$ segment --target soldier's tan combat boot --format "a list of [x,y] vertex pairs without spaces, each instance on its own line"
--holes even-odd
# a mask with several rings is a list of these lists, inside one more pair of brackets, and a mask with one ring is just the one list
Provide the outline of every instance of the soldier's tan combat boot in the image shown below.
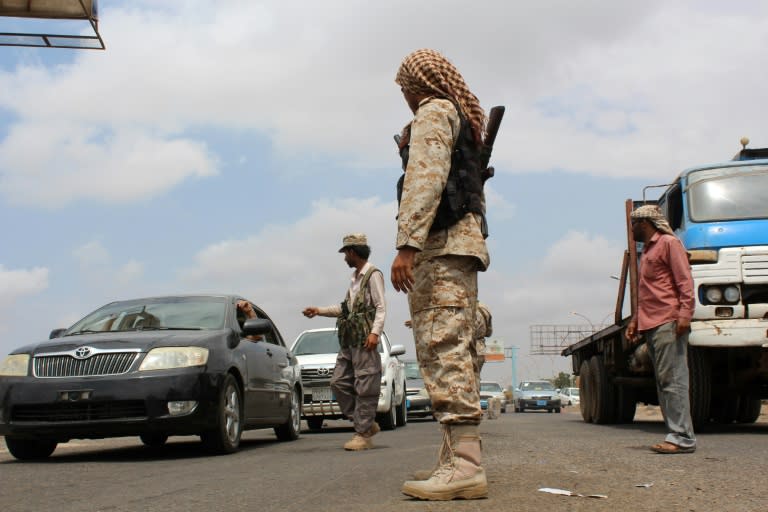
[[344,444],[344,449],[350,451],[357,451],[369,449],[373,447],[371,439],[373,436],[380,432],[380,426],[374,421],[369,430],[363,434],[355,433],[352,439]]
[[440,423],[440,429],[442,433],[442,442],[439,449],[437,462],[434,468],[418,470],[413,472],[412,479],[418,481],[429,479],[432,475],[441,465],[450,461],[450,452],[449,443],[450,437],[445,432],[445,426]]
[[402,488],[402,492],[407,495],[419,499],[440,501],[458,499],[474,499],[487,497],[487,482],[484,470],[481,466],[481,446],[477,425],[445,425],[446,435],[449,439],[449,445],[450,457],[447,462],[440,465],[427,480],[405,482]]

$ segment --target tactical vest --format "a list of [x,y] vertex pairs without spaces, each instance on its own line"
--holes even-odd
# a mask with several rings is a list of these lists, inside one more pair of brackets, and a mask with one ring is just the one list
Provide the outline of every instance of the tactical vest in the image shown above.
[[[480,151],[473,137],[471,127],[462,114],[461,110],[457,108],[460,119],[460,128],[459,135],[453,148],[451,158],[451,166],[447,180],[430,232],[447,228],[454,225],[468,213],[474,213],[481,216],[481,229],[484,239],[488,236],[487,224],[483,207],[483,181],[480,166]],[[404,179],[409,157],[409,144],[401,149],[400,154],[402,161],[403,173],[397,183],[397,198],[399,207],[401,201]]]
[[336,327],[341,348],[357,347],[363,345],[371,331],[372,326],[376,311],[375,305],[371,304],[366,304],[366,293],[369,287],[369,281],[372,274],[380,271],[374,267],[371,267],[362,278],[359,291],[355,296],[353,303],[349,305],[349,292],[345,299],[341,304],[342,314],[337,318]]

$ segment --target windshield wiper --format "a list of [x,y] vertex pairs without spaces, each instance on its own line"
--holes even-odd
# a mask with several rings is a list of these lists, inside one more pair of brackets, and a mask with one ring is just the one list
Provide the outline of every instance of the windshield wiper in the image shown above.
[[92,333],[96,333],[105,332],[100,330],[87,329],[83,329],[81,330],[70,333],[65,334],[64,336],[70,336],[83,334]]
[[135,329],[130,330],[202,330],[202,327],[164,327],[150,326],[144,327],[140,326]]

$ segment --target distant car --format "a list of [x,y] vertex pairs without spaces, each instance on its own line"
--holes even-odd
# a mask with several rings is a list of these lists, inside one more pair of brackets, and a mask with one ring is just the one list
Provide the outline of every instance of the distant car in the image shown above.
[[[302,415],[311,430],[320,430],[325,419],[342,419],[343,415],[330,387],[330,383],[339,349],[338,333],[334,327],[303,331],[294,342],[292,349],[300,367],[304,389]],[[382,363],[381,389],[377,409],[377,421],[383,430],[392,430],[407,423],[404,364],[396,357],[405,353],[404,345],[391,345],[386,333],[382,332],[378,349]]]
[[507,403],[506,396],[500,384],[496,382],[486,381],[481,381],[480,386],[480,402],[482,411],[488,409],[488,398],[499,398],[502,413],[506,413]]
[[404,368],[406,380],[406,401],[407,415],[410,417],[431,417],[434,419],[430,398],[425,388],[419,366],[417,361],[405,361],[405,366]]
[[527,409],[536,410],[546,410],[549,412],[561,413],[561,401],[553,385],[547,381],[523,381],[518,388],[520,390],[515,395],[515,412],[523,412]]
[[11,454],[20,460],[47,458],[59,444],[73,439],[137,436],[148,446],[160,446],[172,435],[199,435],[205,447],[216,453],[230,453],[238,450],[243,429],[273,428],[279,440],[293,440],[299,437],[302,388],[297,362],[266,313],[254,305],[258,318],[246,320],[235,306],[240,297],[229,295],[161,296],[157,297],[113,302],[94,311],[67,329],[55,329],[48,342],[22,347],[12,352],[0,365],[0,430]]
[[567,388],[563,388],[559,390],[558,395],[561,400],[562,405],[580,405],[579,387],[569,387]]

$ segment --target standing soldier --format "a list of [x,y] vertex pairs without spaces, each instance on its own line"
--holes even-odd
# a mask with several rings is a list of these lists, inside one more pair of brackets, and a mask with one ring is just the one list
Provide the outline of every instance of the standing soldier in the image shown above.
[[[396,290],[407,292],[417,355],[433,408],[443,430],[443,441],[438,453],[438,466],[427,480],[405,481],[402,490],[406,495],[427,500],[473,499],[487,497],[487,479],[481,464],[481,446],[478,426],[483,416],[473,364],[472,347],[474,343],[477,300],[477,273],[489,267],[489,257],[484,238],[483,196],[479,161],[486,121],[485,113],[456,68],[438,51],[422,49],[409,54],[401,64],[395,79],[415,117],[400,136],[401,155],[408,153],[399,206],[396,247],[398,251],[391,268],[391,280]],[[468,196],[459,206],[470,205],[467,211],[458,211],[444,192],[458,173],[463,175],[459,183],[452,182],[467,191]]]
[[375,419],[381,384],[381,358],[377,349],[380,334],[383,330],[386,313],[383,274],[369,263],[370,248],[365,234],[357,233],[344,236],[341,250],[348,266],[355,269],[345,299],[342,303],[322,308],[311,306],[304,309],[303,314],[309,318],[320,316],[336,317],[340,347],[332,379],[331,385],[343,414],[353,420],[355,431],[353,438],[344,445],[345,450],[356,451],[372,448],[371,438],[381,430]]

